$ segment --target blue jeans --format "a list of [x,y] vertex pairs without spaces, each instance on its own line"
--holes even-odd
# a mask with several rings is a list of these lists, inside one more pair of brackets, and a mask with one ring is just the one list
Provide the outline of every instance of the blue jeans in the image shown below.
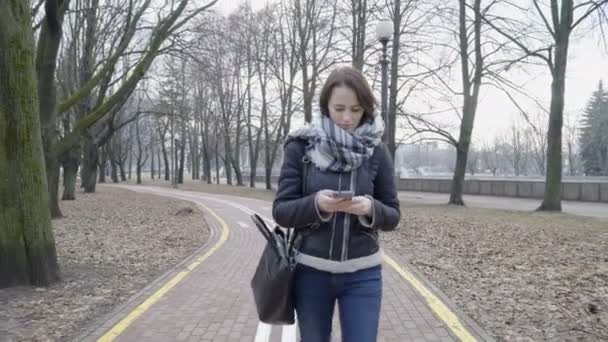
[[298,265],[295,274],[295,290],[296,310],[301,336],[301,342],[330,342],[333,315],[336,299],[338,303],[342,336],[342,341],[353,342],[375,342],[377,337],[382,293],[382,284],[381,265],[351,273],[339,274],[333,274],[302,265]]

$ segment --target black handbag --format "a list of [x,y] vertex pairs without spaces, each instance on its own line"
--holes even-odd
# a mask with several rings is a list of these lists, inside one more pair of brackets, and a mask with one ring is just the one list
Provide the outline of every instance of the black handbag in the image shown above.
[[295,244],[297,234],[295,229],[287,229],[287,234],[278,226],[271,231],[266,225],[262,218],[255,213],[251,218],[258,229],[265,238],[267,242],[262,254],[251,282],[255,303],[260,321],[269,324],[278,325],[295,324],[295,301],[293,292],[295,267],[296,267],[294,242]]

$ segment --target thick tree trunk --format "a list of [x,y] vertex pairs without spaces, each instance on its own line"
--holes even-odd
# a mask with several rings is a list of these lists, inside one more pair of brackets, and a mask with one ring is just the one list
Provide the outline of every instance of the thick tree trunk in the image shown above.
[[94,193],[96,189],[96,185],[98,173],[98,147],[91,138],[85,136],[84,141],[84,147],[83,162],[81,170],[81,181],[83,185],[85,193]]
[[41,24],[36,55],[36,68],[38,80],[39,112],[45,160],[47,171],[47,181],[49,188],[49,203],[52,218],[62,217],[58,202],[59,172],[59,165],[58,156],[50,149],[58,142],[58,134],[56,104],[56,85],[55,74],[57,57],[62,35],[62,25],[64,15],[70,0],[59,0],[55,2],[47,2],[45,6],[47,12]]
[[102,147],[102,152],[100,156],[99,177],[99,183],[106,183],[105,178],[107,174],[107,156],[108,152],[107,151],[107,147]]
[[[552,73],[553,77],[551,92],[551,98],[549,124],[547,135],[547,151],[545,189],[544,198],[542,203],[538,210],[549,211],[561,211],[562,155],[562,137],[563,117],[565,86],[570,28],[572,17],[561,24],[562,28],[556,32],[555,65]],[[571,2],[568,6],[572,6]]]
[[[250,164],[251,165],[250,170],[250,186],[251,188],[255,188],[255,183],[257,175],[257,163],[259,156],[259,147],[258,149],[259,144],[255,147],[255,152],[254,150],[251,154],[250,152],[251,159]],[[262,135],[257,135],[260,136]]]
[[259,143],[255,148],[251,162],[250,162],[252,166],[251,168],[250,177],[250,187],[255,188],[256,179],[257,175],[257,165],[259,157]]
[[154,180],[155,178],[155,155],[154,144],[152,144],[150,154],[151,152],[151,158],[150,169],[151,179]]
[[235,153],[237,154],[233,159],[232,157],[234,172],[235,170],[235,175],[237,182],[237,186],[244,186],[243,179],[240,164],[240,153],[236,153],[237,150],[240,150],[238,146],[240,145],[236,145],[235,149]]
[[[81,59],[79,74],[80,87],[85,85],[92,77],[95,62],[94,49],[96,42],[96,36],[99,0],[92,0],[86,14],[86,28],[84,50]],[[88,130],[82,136],[83,144],[81,174],[81,185],[85,193],[94,193],[96,189],[98,166],[98,148]],[[77,118],[80,119],[90,111],[92,106],[92,96],[89,95],[83,98],[78,107],[77,113]]]
[[51,214],[51,218],[59,218],[63,217],[62,213],[59,206],[59,190],[60,168],[60,164],[56,157],[46,158],[45,156],[45,163],[47,171],[47,177],[49,196],[49,207]]
[[123,182],[127,181],[126,172],[125,166],[127,158],[121,158],[122,150],[122,145],[121,148],[119,150],[120,152],[118,153],[117,164],[120,174],[120,180]]
[[449,202],[450,204],[461,205],[465,205],[462,197],[464,189],[464,183],[468,153],[468,147],[460,147],[460,143],[457,149],[457,155],[454,173],[453,175],[451,192]]
[[136,184],[142,184],[141,175],[141,171],[142,167],[139,164],[139,160],[138,163],[136,170]]
[[178,151],[179,155],[179,161],[178,178],[178,182],[179,184],[183,184],[184,178],[184,173],[185,153],[185,142],[182,142]]
[[202,122],[201,129],[201,133],[202,137],[201,142],[202,146],[203,162],[203,170],[205,179],[208,185],[212,183],[211,166],[211,157],[209,149],[210,149],[209,142],[209,131],[207,122]]
[[211,171],[212,173],[211,164],[211,160],[209,151],[207,150],[208,151],[204,151],[204,158],[203,162],[204,168],[204,176],[207,183],[207,184],[211,184],[212,182],[212,178]]
[[161,180],[163,171],[162,168],[163,168],[162,164],[161,151],[158,147],[156,150],[157,155],[157,159],[158,171],[158,179]]
[[230,133],[228,129],[229,125],[229,122],[224,122],[224,143],[225,151],[224,155],[225,155],[224,161],[225,173],[228,185],[232,185],[232,163],[231,159],[232,153],[232,148],[230,140]]
[[469,50],[469,38],[467,33],[466,16],[466,1],[460,0],[460,10],[459,14],[460,24],[459,31],[460,37],[460,46],[461,68],[463,87],[463,107],[459,138],[457,145],[457,155],[453,178],[449,204],[464,205],[462,197],[464,189],[464,182],[468,156],[473,130],[482,78],[483,62],[481,47],[481,19],[480,4],[481,0],[475,0],[474,5],[475,18],[474,21],[474,48],[475,62],[473,66],[474,70],[474,76],[472,80],[469,79],[469,65],[470,61]]
[[76,181],[79,164],[78,157],[74,153],[80,152],[78,148],[78,151],[70,150],[67,157],[65,159],[62,164],[63,166],[63,181],[64,191],[62,196],[62,200],[75,200]]
[[127,177],[130,181],[132,178],[132,158],[133,160],[132,154],[132,150],[133,149],[129,148],[128,155],[128,163],[127,165],[128,167],[127,171],[128,175]]
[[125,170],[123,163],[118,163],[120,174],[120,180],[123,182],[127,181],[127,178]]
[[163,138],[161,144],[162,148],[162,152],[164,161],[164,165],[165,181],[169,181],[171,180],[170,175],[170,170],[169,161],[165,144],[165,140]]
[[195,117],[194,129],[188,129],[188,134],[190,146],[191,174],[192,180],[198,180],[200,176],[199,174],[200,164],[200,159],[198,143],[198,139],[195,134],[192,133],[193,131],[196,132],[198,131],[198,121]]
[[[79,85],[85,84],[91,77],[94,65],[94,59],[93,52],[95,44],[95,31],[97,28],[97,11],[99,4],[99,0],[94,0],[90,3],[90,7],[84,15],[86,19],[86,29],[84,45],[84,50],[80,61],[79,76]],[[62,163],[64,171],[64,192],[61,200],[75,200],[76,174],[81,163],[81,159],[83,154],[87,155],[91,151],[81,151],[81,144],[75,144],[72,148],[63,153]],[[81,187],[91,191],[91,181],[94,192],[96,177],[97,158],[93,160],[95,169],[91,171],[91,161],[89,158],[86,170],[81,170]],[[76,120],[81,119],[91,108],[91,104],[92,100],[90,96],[85,96],[76,108]],[[69,116],[64,114],[64,132],[70,132],[72,129]],[[85,146],[90,138],[88,132],[81,136]],[[90,178],[92,173],[95,178]],[[86,148],[91,148],[87,144]]]
[[244,186],[241,168],[241,124],[242,108],[241,99],[240,82],[237,81],[237,95],[239,99],[239,104],[237,109],[236,128],[235,137],[234,154],[232,158],[231,157],[233,167],[235,172],[236,182],[237,180],[237,186]]
[[159,149],[157,145],[156,149],[156,153],[157,169],[158,173],[157,174],[159,180],[161,180],[162,176],[162,171],[163,173],[162,167],[162,163],[161,152],[160,147]]
[[561,151],[562,141],[561,130],[563,123],[563,116],[565,81],[564,73],[553,80],[552,89],[552,98],[550,108],[550,112],[549,127],[547,135],[548,139],[547,152],[547,161],[544,200],[538,210],[551,211],[561,211],[561,193],[562,171],[562,156]]
[[265,185],[267,190],[272,190],[271,177],[272,170],[272,166],[270,165],[269,167],[270,162],[270,158],[266,157],[266,164],[267,164],[265,168]]
[[[61,200],[75,200],[76,180],[79,164],[79,160],[81,153],[80,146],[71,149],[58,158],[63,168],[63,186],[64,188]],[[70,115],[66,115],[63,119],[63,123],[64,131],[67,132],[71,130],[70,123]]]
[[216,136],[215,143],[216,158],[215,162],[216,170],[216,184],[220,184],[220,170],[219,163],[220,165],[219,156],[219,138],[220,137]]
[[252,45],[248,44],[246,49],[247,57],[246,59],[247,63],[247,87],[246,91],[247,97],[247,103],[246,124],[247,134],[249,166],[250,170],[249,177],[249,185],[251,188],[255,188],[256,165],[256,161],[254,157],[254,152],[252,122],[252,99],[251,88],[252,84],[253,72],[252,65],[251,46]]
[[262,116],[262,120],[264,127],[264,140],[265,138],[264,147],[264,153],[265,175],[265,185],[267,190],[272,190],[271,179],[271,172],[272,168],[270,154],[270,134],[269,129],[268,116],[265,97],[265,86],[262,90],[263,94]]
[[110,142],[106,150],[107,156],[108,161],[109,159],[110,167],[110,176],[113,183],[119,183],[118,174],[118,169],[114,153],[115,153],[112,147],[109,147],[113,144]]
[[46,286],[59,279],[59,271],[48,203],[49,199],[42,145],[38,94],[33,60],[34,52],[29,0],[0,1],[0,76],[0,137],[0,207],[0,288],[18,285]]
[[113,183],[119,183],[118,175],[118,171],[116,163],[111,159],[110,160],[110,177]]
[[[253,138],[251,120],[251,108],[248,109],[247,124],[247,134],[248,142],[249,150],[248,148],[249,158],[249,165],[250,171],[249,178],[250,176],[249,184],[251,188],[255,188],[255,182],[257,162],[254,152]],[[249,106],[251,106],[251,99],[249,96]],[[258,136],[259,138],[259,133]]]
[[464,184],[468,157],[476,109],[476,99],[470,97],[465,95],[465,104],[463,107],[463,115],[460,128],[460,134],[457,147],[457,157],[452,182],[451,194],[450,195],[449,204],[464,205],[462,197],[464,189]]

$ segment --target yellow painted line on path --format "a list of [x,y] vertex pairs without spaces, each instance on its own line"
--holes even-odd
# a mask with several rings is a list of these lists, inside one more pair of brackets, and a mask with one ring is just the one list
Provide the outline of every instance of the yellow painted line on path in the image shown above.
[[218,250],[228,239],[230,232],[228,225],[224,220],[208,207],[200,203],[196,203],[198,206],[207,211],[220,223],[222,230],[219,241],[209,250],[204,254],[195,258],[186,268],[186,270],[181,271],[131,312],[124,318],[96,341],[101,342],[107,342],[112,341],[116,338],[123,332],[136,320],[153,305],[167,293],[193,270]]
[[477,340],[474,336],[470,334],[466,328],[462,324],[457,316],[419,280],[412,274],[404,269],[393,259],[389,256],[385,254],[384,257],[385,262],[391,266],[396,271],[400,274],[402,278],[409,282],[414,289],[424,298],[429,306],[434,312],[450,329],[462,342],[476,342]]

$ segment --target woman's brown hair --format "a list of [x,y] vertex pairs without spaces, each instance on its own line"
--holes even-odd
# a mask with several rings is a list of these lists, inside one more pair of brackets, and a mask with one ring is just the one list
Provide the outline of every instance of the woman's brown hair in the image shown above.
[[367,81],[358,69],[348,66],[343,66],[335,69],[331,72],[323,86],[320,95],[320,105],[321,113],[326,116],[329,116],[329,110],[328,105],[333,89],[338,86],[346,86],[354,91],[360,104],[364,111],[364,114],[361,123],[374,119],[375,113],[376,100]]

